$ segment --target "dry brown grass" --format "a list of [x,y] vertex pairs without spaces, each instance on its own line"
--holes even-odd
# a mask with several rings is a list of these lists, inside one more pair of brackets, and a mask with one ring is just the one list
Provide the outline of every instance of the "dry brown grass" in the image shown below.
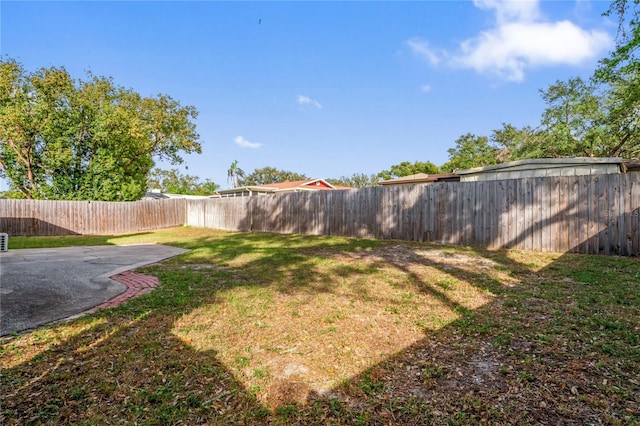
[[[305,282],[300,284],[298,274],[289,273],[276,280],[268,279],[261,286],[247,281],[217,294],[216,303],[200,307],[179,318],[175,323],[173,333],[198,351],[215,351],[219,359],[247,389],[253,390],[261,402],[275,401],[280,406],[289,394],[293,400],[304,400],[300,393],[324,395],[338,385],[423,339],[426,331],[435,331],[458,319],[463,312],[474,310],[492,300],[494,296],[461,277],[453,279],[445,269],[456,268],[459,273],[485,274],[486,278],[513,284],[515,280],[504,271],[495,270],[495,262],[437,248],[429,250],[414,250],[404,245],[387,245],[349,253],[305,250]],[[265,277],[264,273],[254,274],[249,259],[238,259],[227,265],[237,272],[232,279],[243,281],[249,276]],[[195,270],[203,271],[198,264]]]

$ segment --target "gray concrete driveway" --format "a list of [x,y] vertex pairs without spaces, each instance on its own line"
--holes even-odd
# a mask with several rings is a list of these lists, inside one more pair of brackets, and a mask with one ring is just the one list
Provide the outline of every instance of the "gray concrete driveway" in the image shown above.
[[168,246],[151,244],[147,245],[71,247],[65,248],[9,250],[0,254],[0,336],[29,329],[83,312],[118,295],[126,290],[126,286],[108,278],[116,274],[182,254],[188,250]]

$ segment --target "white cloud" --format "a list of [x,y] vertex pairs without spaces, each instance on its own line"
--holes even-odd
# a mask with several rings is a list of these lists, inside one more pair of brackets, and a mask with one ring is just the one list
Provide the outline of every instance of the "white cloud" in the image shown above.
[[474,0],[474,5],[481,9],[489,10],[494,9],[496,13],[496,18],[499,24],[501,23],[514,21],[523,22],[530,22],[543,18],[538,7],[538,0]]
[[[537,1],[494,0],[475,0],[474,4],[481,9],[494,11],[496,23],[493,27],[461,43],[457,52],[448,55],[447,62],[448,66],[474,69],[478,73],[495,75],[510,81],[523,81],[526,70],[532,67],[538,67],[560,65],[577,65],[585,61],[594,59],[613,45],[613,41],[610,35],[603,31],[583,29],[568,20],[552,22],[545,18],[539,10]],[[429,55],[435,55],[434,51],[422,40],[417,48],[410,44],[417,39],[407,41],[414,52],[433,64],[438,63]]]
[[262,146],[262,144],[260,143],[254,143],[247,140],[242,136],[238,136],[234,138],[234,142],[239,146],[243,148],[249,148],[256,149]]
[[431,91],[432,88],[431,85],[427,84],[425,84],[420,87],[420,91],[423,93],[427,93]]
[[408,46],[409,46],[414,54],[418,56],[427,61],[433,65],[437,65],[441,60],[441,52],[438,52],[429,46],[428,42],[424,40],[418,38],[414,38],[407,41]]
[[318,101],[303,95],[298,95],[297,102],[298,104],[302,106],[309,105],[316,107],[316,108],[321,110],[322,106]]

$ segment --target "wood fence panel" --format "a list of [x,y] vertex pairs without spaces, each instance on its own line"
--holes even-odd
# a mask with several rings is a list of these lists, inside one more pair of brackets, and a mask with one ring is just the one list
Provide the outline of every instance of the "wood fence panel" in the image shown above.
[[560,251],[565,252],[569,250],[569,228],[568,224],[569,218],[569,194],[568,196],[569,184],[567,179],[559,179],[559,186],[558,209],[558,219],[556,233],[557,237],[555,251]]
[[576,237],[578,241],[575,252],[585,253],[588,252],[589,240],[589,214],[590,210],[589,195],[589,186],[590,180],[588,176],[578,176],[577,212],[578,216],[577,233]]
[[[472,204],[471,199],[472,189],[472,185],[462,185],[459,189],[458,195],[459,209],[457,213],[458,219],[457,223],[458,237],[459,244],[467,245],[472,241],[471,234],[472,228],[469,222],[472,217],[471,208]],[[475,198],[473,202],[475,204]]]
[[631,254],[632,243],[630,237],[631,224],[629,211],[631,213],[630,186],[630,181],[624,176],[622,176],[620,182],[620,207],[621,207],[619,216],[621,220],[619,237],[621,250],[619,254],[626,255]]
[[484,246],[493,249],[498,247],[494,246],[494,237],[496,232],[498,219],[496,204],[496,195],[497,181],[486,182],[485,189],[485,201],[483,210],[484,222]]
[[340,236],[344,234],[343,225],[343,219],[344,211],[343,207],[344,203],[344,197],[347,191],[339,191],[331,194],[332,200],[333,211],[329,212],[332,217],[332,231],[330,231],[332,235],[338,235]]
[[347,226],[347,235],[352,236],[357,236],[357,196],[360,191],[349,191],[347,198],[347,211],[348,215]]
[[304,216],[300,219],[306,223],[309,229],[308,233],[314,235],[319,234],[319,218],[321,214],[320,209],[321,199],[323,198],[323,194],[318,194],[318,196],[314,197],[309,193],[303,195],[308,197],[308,201],[304,207]]
[[414,191],[415,185],[411,185],[406,191],[400,191],[401,204],[400,204],[403,226],[400,239],[405,240],[413,240],[414,228],[413,211],[415,204],[415,193]]
[[387,238],[396,239],[397,237],[397,230],[401,225],[401,221],[397,214],[398,207],[397,203],[397,199],[398,187],[390,187],[385,191],[387,196],[387,200],[385,202],[385,208],[389,211],[386,213],[387,221],[385,228],[385,233],[387,236]]
[[585,246],[585,253],[596,253],[598,250],[598,239],[597,235],[600,230],[598,218],[598,207],[597,184],[598,178],[587,179],[587,190],[588,196],[587,207],[588,223],[586,232],[588,237],[587,243]]
[[306,215],[310,207],[309,204],[311,200],[308,193],[296,193],[296,197],[292,200],[292,204],[294,204],[294,211],[292,211],[292,219],[294,222],[292,228],[294,233],[307,234],[311,234],[313,230],[309,225],[309,221],[306,220]]
[[522,205],[520,207],[522,216],[521,247],[524,250],[528,250],[531,246],[531,236],[533,231],[532,224],[532,210],[531,187],[531,178],[525,178],[522,183],[521,198]]
[[436,216],[434,196],[434,186],[429,185],[425,188],[424,203],[424,212],[425,218],[424,218],[426,234],[423,241],[430,242],[435,241],[435,220]]
[[340,213],[340,198],[345,191],[331,191],[328,195],[329,199],[330,208],[327,213],[328,217],[328,226],[327,235],[339,235],[339,221],[338,217]]
[[534,211],[533,222],[535,235],[534,235],[532,245],[534,247],[539,247],[539,250],[544,251],[545,243],[546,204],[544,201],[545,196],[543,195],[545,191],[544,178],[538,177],[533,179],[533,185]]
[[568,200],[567,205],[567,212],[566,210],[568,230],[567,250],[574,252],[579,244],[577,226],[578,222],[577,215],[578,193],[578,178],[573,176],[568,179],[567,193],[566,196]]
[[433,235],[432,242],[442,242],[442,238],[443,232],[442,233],[443,224],[445,220],[445,213],[444,206],[445,202],[442,198],[444,191],[443,189],[444,185],[439,185],[431,187],[432,193],[432,198],[431,209],[433,216],[433,220],[432,227]]
[[457,199],[456,192],[453,188],[454,185],[448,182],[445,182],[442,189],[441,194],[443,205],[443,235],[442,242],[446,244],[454,244],[454,228],[456,224],[457,208]]
[[325,198],[325,207],[324,205],[325,210],[323,216],[323,235],[332,235],[332,222],[334,218],[333,214],[334,198],[334,194],[340,191],[326,191]]
[[[50,236],[75,234],[94,235],[133,232],[181,225],[185,223],[185,200],[140,201],[123,203],[105,202],[34,200],[13,200],[1,199],[0,204],[0,231],[15,236]],[[164,213],[158,216],[159,211]]]
[[608,214],[609,218],[609,230],[608,237],[609,253],[614,254],[619,254],[619,243],[618,239],[619,229],[619,213],[620,209],[619,202],[620,188],[618,179],[608,179],[609,186],[608,190],[609,198]]
[[627,178],[631,186],[629,199],[631,203],[629,210],[630,222],[631,224],[628,230],[631,240],[631,251],[628,255],[640,255],[640,173],[628,174]]
[[608,210],[609,206],[608,193],[608,180],[600,178],[598,181],[598,206],[599,214],[598,212],[599,221],[604,224],[603,228],[598,235],[598,252],[606,254],[610,254],[609,249],[609,237],[608,239],[610,221]]
[[336,235],[397,239],[483,246],[491,248],[520,248],[529,250],[632,255],[640,255],[640,173],[590,176],[531,178],[481,182],[445,183],[332,191],[305,192],[276,195],[195,200],[189,199],[148,200],[128,203],[73,201],[0,200],[0,231],[14,236],[28,235],[105,234],[132,232],[184,225],[231,230]]
[[489,247],[492,243],[493,237],[492,233],[494,216],[495,216],[495,191],[496,181],[484,182],[483,198],[483,208],[481,212],[483,219],[483,241],[482,245],[485,247]]
[[620,175],[620,210],[618,216],[620,221],[619,226],[619,233],[620,255],[629,255],[633,244],[630,238],[630,233],[632,225],[630,218],[630,212],[632,211],[631,204],[631,197],[630,199],[631,192],[630,179],[627,178],[627,175]]
[[501,180],[495,182],[495,198],[496,202],[495,215],[495,232],[492,236],[491,248],[500,248],[506,245],[508,234],[508,222],[505,220],[508,213],[506,182],[507,181]]

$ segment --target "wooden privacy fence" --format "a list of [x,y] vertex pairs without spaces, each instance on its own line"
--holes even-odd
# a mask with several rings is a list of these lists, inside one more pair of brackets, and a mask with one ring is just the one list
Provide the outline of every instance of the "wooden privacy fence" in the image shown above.
[[0,204],[0,231],[13,236],[30,236],[39,235],[46,236],[76,234],[99,235],[158,229],[185,224],[185,205],[183,199],[149,200],[134,202],[61,201],[1,199]]
[[16,235],[109,234],[165,228],[184,224],[225,230],[334,235],[433,242],[482,246],[490,248],[514,248],[542,251],[640,255],[640,173],[591,176],[551,177],[463,183],[449,182],[422,185],[366,188],[341,191],[319,191],[260,196],[196,200],[174,199],[121,203],[74,201],[0,200],[0,232]]
[[591,176],[548,177],[479,182],[449,182],[426,185],[379,187],[339,191],[302,192],[277,195],[196,200],[187,200],[186,224],[192,226],[241,231],[254,231],[370,237],[484,246],[492,249],[513,248],[542,251],[640,255],[640,173]]

